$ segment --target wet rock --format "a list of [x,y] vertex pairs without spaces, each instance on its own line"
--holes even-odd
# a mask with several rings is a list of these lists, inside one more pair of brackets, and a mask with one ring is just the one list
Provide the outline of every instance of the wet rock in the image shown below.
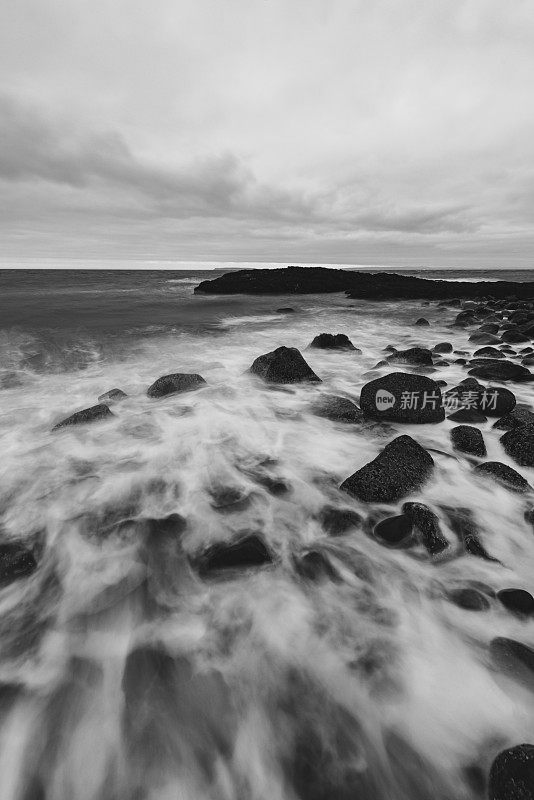
[[514,613],[523,616],[530,616],[534,615],[534,597],[527,591],[521,589],[511,588],[497,592],[497,597],[504,607]]
[[328,419],[335,422],[352,423],[359,423],[363,421],[365,417],[364,413],[357,405],[347,398],[341,396],[331,395],[322,395],[311,407],[311,412],[316,416]]
[[402,435],[390,442],[378,456],[344,481],[340,488],[361,500],[368,502],[394,502],[419,488],[431,477],[434,467],[434,461],[428,452],[409,436]]
[[[454,412],[462,408],[475,411],[485,416],[494,417],[499,417],[514,409],[516,402],[515,394],[504,387],[489,386],[485,387],[473,379],[467,379],[446,392],[444,396],[444,401],[447,408]],[[486,421],[465,418],[459,419],[455,417],[455,421]]]
[[514,428],[505,433],[500,439],[500,441],[506,453],[520,465],[530,467],[534,467],[534,423],[530,423]]
[[215,509],[219,511],[229,511],[234,512],[242,510],[249,505],[251,498],[250,494],[242,487],[238,486],[228,486],[222,485],[213,487],[208,490],[210,497],[210,505]]
[[489,800],[534,800],[534,746],[529,744],[521,744],[503,751],[495,758],[491,767],[489,778]]
[[126,398],[127,394],[119,388],[113,388],[98,397],[98,402],[106,404],[116,402]]
[[363,521],[362,516],[352,509],[348,508],[340,508],[333,506],[326,506],[319,512],[319,520],[324,531],[331,536],[337,536],[345,534],[349,530],[361,528]]
[[503,333],[501,337],[501,341],[505,343],[519,343],[529,341],[530,337],[523,332],[518,329],[509,329]]
[[489,380],[508,381],[521,382],[531,380],[532,375],[526,367],[518,365],[506,360],[505,361],[493,360],[488,359],[488,364],[481,366],[477,366],[469,370],[469,374],[482,379]]
[[448,342],[442,342],[433,346],[432,352],[437,353],[451,353],[453,350],[453,345]]
[[515,640],[504,637],[497,637],[490,642],[490,656],[494,666],[516,680],[531,687],[534,687],[534,650],[527,646]]
[[176,373],[163,376],[159,378],[151,385],[147,391],[148,397],[157,398],[174,394],[183,393],[193,391],[207,385],[205,380],[198,374]]
[[298,349],[282,346],[257,358],[250,368],[249,372],[261,378],[268,383],[276,383],[287,384],[301,382],[322,382],[309,366]]
[[417,322],[413,323],[417,326],[430,326],[430,322],[425,318],[420,318],[415,321]]
[[490,608],[490,604],[489,599],[481,592],[474,588],[470,587],[464,587],[453,590],[448,593],[448,599],[457,606],[466,610],[479,611],[484,611]]
[[313,339],[309,347],[321,349],[343,349],[356,350],[356,348],[345,334],[339,334],[321,333]]
[[516,406],[513,410],[502,417],[493,425],[493,428],[501,430],[509,430],[529,424],[534,424],[534,413],[528,407],[522,406]]
[[509,490],[521,493],[527,493],[531,488],[527,480],[515,470],[507,465],[500,462],[487,462],[482,464],[477,465],[474,469],[475,474],[483,477],[487,476]]
[[361,391],[360,400],[360,408],[366,415],[379,420],[413,423],[419,424],[441,422],[445,415],[442,405],[442,397],[440,388],[436,382],[425,376],[399,372],[386,375],[378,378],[364,385]]
[[489,346],[478,349],[474,352],[473,356],[476,358],[485,358],[502,359],[506,358],[505,354],[501,351],[494,347]]
[[377,523],[373,531],[376,538],[382,543],[392,547],[404,547],[408,546],[414,541],[412,533],[412,526],[411,519],[407,516],[403,514],[386,518]]
[[497,559],[489,555],[481,541],[480,537],[480,533],[470,509],[464,508],[456,508],[448,506],[441,506],[442,509],[452,530],[459,540],[468,554],[475,556],[487,561],[499,563]]
[[298,575],[306,580],[317,582],[321,580],[326,579],[337,581],[339,578],[338,574],[330,562],[325,552],[321,550],[314,549],[307,552],[303,555],[294,557],[293,560],[294,569]]
[[416,502],[405,502],[402,507],[403,514],[410,520],[416,539],[426,548],[430,555],[437,555],[445,550],[449,547],[449,542],[443,534],[440,525],[438,516],[427,506],[422,503]]
[[202,553],[191,558],[192,565],[202,577],[207,577],[227,570],[242,569],[262,566],[273,562],[273,556],[262,537],[257,534],[250,534],[230,542],[219,542],[211,546]]
[[486,345],[497,344],[501,341],[499,337],[493,334],[488,333],[480,331],[476,331],[469,336],[469,341],[477,344]]
[[418,365],[433,366],[432,354],[431,351],[425,348],[418,347],[414,347],[402,351],[398,350],[387,357],[387,361],[391,363],[403,363],[413,365]]
[[32,551],[20,544],[8,542],[0,545],[0,588],[8,584],[21,578],[31,575],[37,569],[37,563],[34,555]]
[[448,419],[454,422],[469,423],[482,423],[487,421],[487,417],[476,409],[472,408],[459,408],[458,410],[448,415],[447,419]]
[[486,448],[481,430],[468,425],[459,425],[452,429],[450,433],[451,439],[454,449],[464,453],[483,458],[486,454]]
[[494,335],[498,333],[500,325],[496,323],[492,323],[488,322],[480,326],[479,331],[484,332],[494,334]]
[[277,309],[276,308],[276,313],[285,314],[295,313],[295,309],[292,307],[282,307]]
[[76,412],[58,423],[51,429],[54,431],[66,427],[102,420],[114,417],[114,416],[106,404],[99,404],[92,407]]

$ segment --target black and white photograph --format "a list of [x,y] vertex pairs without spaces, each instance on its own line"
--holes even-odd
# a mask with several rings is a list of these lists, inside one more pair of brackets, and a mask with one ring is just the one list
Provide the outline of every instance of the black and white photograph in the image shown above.
[[534,800],[534,0],[69,0],[0,0],[0,800]]

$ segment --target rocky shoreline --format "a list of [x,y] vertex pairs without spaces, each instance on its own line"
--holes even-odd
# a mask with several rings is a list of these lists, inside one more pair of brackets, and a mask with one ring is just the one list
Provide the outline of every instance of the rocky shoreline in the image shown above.
[[214,279],[202,281],[195,289],[195,294],[248,294],[255,295],[298,294],[312,294],[345,292],[349,298],[375,300],[402,299],[424,299],[431,300],[454,299],[534,299],[534,282],[522,283],[505,281],[481,282],[433,280],[390,273],[366,273],[357,271],[316,267],[304,267],[290,266],[286,268],[241,270],[228,273]]

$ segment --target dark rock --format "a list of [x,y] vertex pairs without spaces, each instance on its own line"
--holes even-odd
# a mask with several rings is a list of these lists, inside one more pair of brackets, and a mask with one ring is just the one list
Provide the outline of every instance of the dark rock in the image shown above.
[[315,337],[309,346],[310,348],[327,349],[342,349],[357,350],[345,334],[339,334],[322,333]]
[[32,574],[37,569],[37,563],[33,552],[22,545],[15,543],[0,544],[0,588],[14,581]]
[[504,359],[506,356],[501,351],[494,347],[489,346],[478,349],[474,354],[474,357],[483,358]]
[[489,322],[484,324],[478,329],[482,332],[484,332],[492,334],[497,334],[499,330],[499,324],[493,323],[489,323]]
[[521,744],[503,751],[495,758],[491,767],[489,778],[489,800],[534,800],[534,746],[529,744]]
[[458,588],[448,593],[448,599],[457,606],[466,610],[481,611],[489,609],[490,605],[489,599],[481,592],[476,589],[469,587]]
[[462,366],[467,364],[467,359],[463,358],[456,358],[453,363],[457,364]]
[[447,419],[455,422],[468,423],[482,423],[487,421],[487,417],[475,409],[471,408],[461,408],[447,416]]
[[301,382],[321,382],[317,375],[311,369],[298,349],[282,346],[257,358],[253,363],[249,371],[267,382],[285,384]]
[[331,536],[337,536],[345,534],[348,530],[361,528],[363,521],[362,516],[352,509],[348,508],[339,508],[332,506],[325,506],[321,511],[319,515],[319,519],[324,531]]
[[497,637],[490,642],[490,653],[491,659],[495,667],[521,683],[534,687],[534,650],[527,646],[515,640],[504,637]]
[[328,419],[335,422],[352,423],[359,423],[363,421],[365,415],[357,405],[345,397],[332,395],[323,395],[311,406],[311,410],[314,415]]
[[530,337],[524,333],[517,329],[509,329],[503,333],[501,337],[501,341],[505,343],[519,343],[529,341]]
[[477,366],[469,370],[469,374],[481,379],[490,380],[507,381],[509,380],[519,382],[530,380],[532,375],[527,368],[508,361],[488,360],[488,364],[481,366]]
[[414,347],[403,351],[398,350],[387,357],[387,361],[391,363],[403,363],[413,365],[418,365],[433,366],[432,354],[431,351],[425,348],[418,347]]
[[528,591],[513,588],[502,590],[497,593],[497,597],[503,605],[508,610],[519,615],[528,616],[534,615],[534,598]]
[[452,429],[450,433],[451,439],[454,449],[464,453],[483,458],[486,454],[486,448],[482,434],[480,430],[471,426],[465,425],[459,425]]
[[310,550],[303,555],[292,559],[296,573],[301,577],[312,582],[317,582],[323,579],[338,580],[338,574],[330,562],[325,552],[321,550]]
[[507,489],[520,493],[528,492],[531,488],[527,480],[515,470],[507,465],[500,462],[486,462],[475,467],[474,471],[477,475],[489,477]]
[[148,397],[157,398],[169,395],[193,391],[207,385],[205,380],[199,374],[176,373],[163,376],[159,378],[148,388],[147,393]]
[[273,562],[273,556],[261,536],[257,534],[249,534],[240,539],[230,542],[219,542],[213,545],[199,555],[191,558],[191,563],[201,576],[207,576],[231,569],[243,569],[265,565]]
[[425,318],[420,318],[415,321],[417,322],[413,323],[417,326],[430,326],[430,322]]
[[451,363],[443,359],[440,359],[434,362],[434,364],[435,367],[443,367],[451,365],[449,364]]
[[114,417],[114,416],[106,404],[99,404],[92,407],[76,412],[58,423],[51,429],[54,431],[65,427],[82,424]]
[[476,331],[469,336],[469,341],[478,344],[485,345],[498,344],[501,340],[499,337],[492,334],[479,331]]
[[512,411],[499,419],[493,426],[493,428],[503,430],[508,430],[529,424],[534,424],[534,413],[530,409],[523,406],[516,406]]
[[361,500],[368,502],[394,502],[419,488],[431,477],[434,467],[434,461],[428,452],[409,436],[402,435],[390,442],[378,456],[344,481],[340,488]]
[[451,528],[462,544],[467,553],[487,561],[499,563],[498,560],[488,554],[480,539],[480,534],[470,509],[464,508],[456,508],[448,506],[442,506],[443,511]]
[[221,485],[209,488],[210,502],[212,508],[222,511],[230,511],[232,512],[239,511],[249,505],[251,499],[250,494],[241,487]]
[[276,313],[284,314],[295,313],[295,309],[292,307],[282,307],[277,309],[276,308]]
[[534,467],[534,423],[529,423],[510,430],[501,437],[500,441],[506,453],[520,465],[530,467]]
[[436,353],[451,353],[453,350],[453,345],[448,342],[442,342],[433,346],[432,351]]
[[[511,411],[516,405],[515,395],[509,390],[503,387],[489,386],[485,387],[475,381],[474,383],[462,382],[457,386],[447,391],[444,396],[444,403],[447,408],[452,411],[464,408],[475,411],[482,415],[492,417],[499,417]],[[455,421],[486,421],[465,418],[461,419],[454,417]],[[474,379],[466,379],[470,381]]]
[[412,524],[409,517],[402,514],[395,516],[386,518],[377,523],[373,531],[376,538],[382,543],[392,547],[404,547],[408,546],[414,541],[412,533]]
[[445,415],[442,405],[441,391],[436,382],[425,376],[415,375],[408,373],[391,373],[374,380],[364,385],[361,391],[360,400],[360,409],[368,416],[380,420],[423,424],[443,421]]
[[103,394],[98,397],[98,402],[106,404],[112,402],[117,402],[127,397],[127,394],[118,388],[114,388]]
[[279,269],[253,269],[233,271],[217,278],[201,282],[195,289],[195,293],[220,294],[293,294],[341,292],[346,291],[349,297],[355,299],[400,299],[404,298],[423,299],[452,299],[466,297],[484,297],[490,295],[497,298],[504,298],[514,294],[534,294],[534,284],[499,281],[493,282],[457,282],[441,280],[432,280],[390,273],[365,273],[348,270],[291,266]]
[[438,516],[427,506],[421,503],[415,502],[405,502],[402,507],[402,512],[410,521],[416,538],[426,549],[432,555],[437,555],[449,547],[449,542],[441,531],[439,520]]

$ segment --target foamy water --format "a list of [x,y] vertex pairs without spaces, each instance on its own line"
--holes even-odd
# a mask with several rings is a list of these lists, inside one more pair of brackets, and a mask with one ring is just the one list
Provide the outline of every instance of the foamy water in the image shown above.
[[[65,349],[46,367],[16,359],[15,332],[9,332],[11,384],[2,391],[0,493],[4,537],[39,544],[40,569],[0,590],[0,799],[5,800],[295,800],[461,800],[479,797],[477,768],[484,775],[499,749],[534,737],[533,694],[491,669],[487,646],[494,636],[507,636],[534,646],[534,623],[516,618],[496,603],[482,614],[461,609],[444,599],[448,589],[476,580],[500,588],[533,588],[534,536],[523,517],[526,499],[475,479],[466,458],[435,454],[435,478],[413,497],[439,511],[440,505],[471,508],[486,548],[501,564],[466,555],[432,561],[422,549],[389,550],[358,529],[336,538],[325,535],[318,517],[325,506],[354,509],[363,516],[398,513],[398,507],[371,508],[337,491],[340,483],[379,452],[399,432],[411,434],[423,445],[450,454],[449,423],[379,429],[336,424],[312,415],[308,406],[321,393],[338,393],[355,399],[385,347],[449,342],[465,350],[468,333],[446,327],[453,313],[428,306],[423,310],[433,327],[421,330],[410,325],[422,312],[417,304],[365,304],[334,297],[271,300],[262,313],[218,313],[207,331],[176,330],[125,335],[120,348],[98,347],[78,370]],[[188,560],[208,545],[246,532],[260,532],[275,555],[274,564],[214,580],[200,579]],[[282,344],[298,347],[324,383],[273,390],[244,374],[254,358]],[[129,397],[113,407],[113,420],[51,433],[52,425],[71,412],[95,404],[97,396],[118,385]],[[209,385],[198,392],[156,400],[147,399],[146,388],[161,374],[198,371]],[[293,558],[312,546],[326,553],[337,579],[312,582],[296,574]],[[362,353],[304,350],[321,331],[346,333]],[[151,534],[146,520],[174,514],[184,519],[179,532]],[[482,427],[490,460],[508,461],[490,421]],[[222,488],[234,490],[244,501],[223,509],[211,499]],[[454,364],[438,371],[452,385],[466,375]],[[265,486],[264,476],[283,482],[288,491],[274,494]],[[272,308],[292,304],[298,312],[289,316],[274,315]],[[528,402],[531,388],[514,386],[518,401]],[[443,517],[442,526],[454,552],[458,542]],[[519,470],[534,485],[534,470]]]

